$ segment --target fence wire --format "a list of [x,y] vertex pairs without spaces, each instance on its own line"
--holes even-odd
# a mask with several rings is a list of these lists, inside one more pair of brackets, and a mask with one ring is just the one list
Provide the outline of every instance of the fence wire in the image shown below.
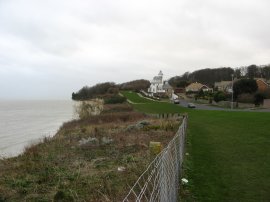
[[166,148],[163,149],[161,153],[157,155],[155,159],[151,162],[147,168],[143,173],[138,179],[127,195],[122,202],[129,202],[134,201],[139,202],[174,202],[178,200],[179,195],[178,195],[180,175],[181,175],[181,169],[183,161],[185,140],[187,125],[187,116],[184,116],[183,121],[173,139],[169,143]]

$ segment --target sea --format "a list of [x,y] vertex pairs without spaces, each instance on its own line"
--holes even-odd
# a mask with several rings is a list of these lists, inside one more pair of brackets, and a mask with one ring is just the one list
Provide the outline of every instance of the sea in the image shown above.
[[27,146],[38,143],[46,136],[53,136],[64,122],[74,119],[74,110],[73,108],[74,104],[72,101],[64,100],[59,100],[55,101],[49,100],[36,101],[30,100],[32,101],[0,101],[0,158],[12,157],[21,154]]

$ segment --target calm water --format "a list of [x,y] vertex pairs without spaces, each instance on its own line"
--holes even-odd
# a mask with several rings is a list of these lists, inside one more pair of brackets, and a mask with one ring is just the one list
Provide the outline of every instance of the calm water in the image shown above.
[[27,145],[38,142],[42,138],[45,136],[51,136],[55,134],[55,133],[62,124],[64,122],[72,119],[73,115],[73,101],[0,101],[0,157],[15,156],[22,152]]

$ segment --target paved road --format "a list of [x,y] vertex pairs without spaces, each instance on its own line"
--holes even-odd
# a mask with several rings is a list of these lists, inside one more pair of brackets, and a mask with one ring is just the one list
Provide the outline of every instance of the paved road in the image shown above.
[[[193,109],[202,110],[211,110],[228,111],[244,111],[261,112],[270,112],[270,109],[258,109],[254,110],[250,109],[233,109],[217,107],[205,104],[197,104],[196,102],[196,108]],[[178,104],[184,107],[187,107],[189,102],[191,101],[187,101],[183,99],[180,99],[180,104]]]

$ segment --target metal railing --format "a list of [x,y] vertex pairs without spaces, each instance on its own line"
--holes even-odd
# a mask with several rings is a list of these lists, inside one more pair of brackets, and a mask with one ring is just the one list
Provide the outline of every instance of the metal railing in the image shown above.
[[185,140],[187,125],[187,116],[184,116],[183,121],[173,139],[169,143],[166,148],[163,149],[161,153],[158,154],[143,173],[138,179],[127,195],[122,202],[141,201],[146,202],[174,202],[178,200],[179,196],[179,184],[181,173],[181,169],[183,161],[184,154]]

